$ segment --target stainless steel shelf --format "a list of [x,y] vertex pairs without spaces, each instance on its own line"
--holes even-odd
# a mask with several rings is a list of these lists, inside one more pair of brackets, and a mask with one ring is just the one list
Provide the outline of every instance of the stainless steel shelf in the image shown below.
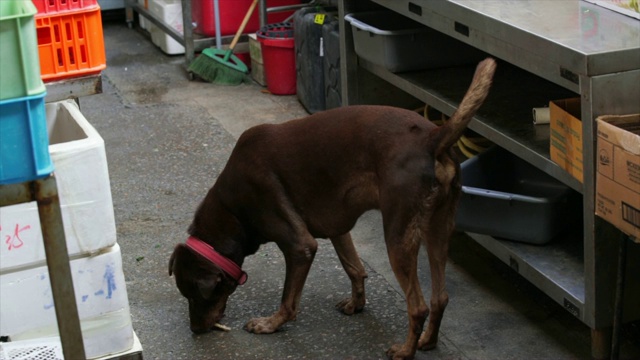
[[[187,67],[192,62],[195,57],[195,53],[210,47],[214,46],[216,42],[215,37],[207,37],[196,34],[193,31],[191,12],[191,6],[192,0],[181,0],[184,29],[182,34],[135,0],[124,0],[126,12],[127,21],[131,27],[133,23],[133,13],[136,12],[155,25],[185,48],[185,58]],[[295,10],[302,7],[315,5],[314,0],[307,4],[303,4],[272,7],[267,7],[266,0],[260,0],[258,10],[261,26],[266,25],[267,13]],[[226,50],[236,34],[220,36],[220,42]],[[242,46],[248,47],[248,36],[244,34],[239,37],[238,48]]]
[[[500,62],[491,93],[469,126],[474,131],[516,154],[579,192],[583,191],[582,184],[559,167],[549,159],[549,125],[533,125],[531,108],[547,105],[549,98],[560,99],[578,96],[572,92],[504,62]],[[581,237],[568,235],[546,246],[526,245],[479,234],[470,234],[471,237],[497,257],[509,265],[560,304],[581,318],[584,314],[585,292],[583,246]],[[449,116],[456,110],[469,85],[476,65],[393,74],[384,68],[363,59],[358,59],[360,66]]]
[[[608,358],[610,347],[610,331],[612,327],[619,231],[595,216],[596,119],[599,115],[640,113],[640,34],[636,20],[580,0],[549,2],[530,0],[445,0],[441,1],[419,0],[340,0],[342,102],[346,105],[362,103],[390,103],[388,94],[396,94],[379,83],[381,79],[448,115],[455,111],[471,79],[474,66],[395,74],[360,58],[355,53],[351,27],[344,19],[345,14],[382,7],[394,11],[483,51],[501,62],[489,97],[468,127],[477,132],[582,194],[582,227],[573,234],[563,235],[550,244],[538,247],[500,240],[485,235],[468,234],[476,241],[589,326],[592,331],[592,354],[594,358]],[[546,105],[549,101],[578,95],[581,100],[583,171],[584,183],[579,182],[550,161],[548,128],[533,126],[530,109]],[[640,299],[640,282],[626,282],[625,321],[640,319],[640,307],[634,306]],[[627,263],[627,273],[639,273],[640,262]],[[636,256],[640,256],[640,246],[632,249]]]
[[583,246],[581,237],[573,235],[562,237],[544,246],[532,245],[497,239],[489,236],[472,233],[468,233],[474,240],[525,278],[574,315],[583,321],[586,319],[585,308],[585,290]]
[[543,1],[459,0],[440,1],[420,0],[405,1],[389,0],[371,0],[377,3],[531,72],[575,92],[580,92],[580,76],[595,76],[637,69],[640,52],[638,45],[638,24],[636,20],[584,1],[562,1],[551,4]]
[[[552,162],[549,158],[549,125],[533,125],[531,108],[547,105],[549,98],[559,99],[578,96],[572,92],[501,61],[495,77],[491,93],[483,106],[471,123],[470,128],[501,146],[509,150],[578,191],[582,192],[582,184]],[[520,274],[579,317],[584,316],[585,291],[584,274],[583,246],[581,237],[563,238],[543,247],[517,243],[479,234],[469,234],[472,238],[497,257],[517,270]],[[449,116],[456,110],[472,78],[475,66],[445,68],[394,74],[382,67],[360,58],[358,62],[360,67],[367,70]],[[516,84],[511,79],[519,79]]]
[[[532,108],[546,106],[550,99],[560,99],[579,96],[572,92],[515,67],[507,63],[500,62],[491,92],[487,100],[469,126],[474,131],[512,152],[579,192],[582,192],[582,184],[550,160],[549,149],[549,125],[534,125],[532,119]],[[384,68],[359,58],[360,66],[449,116],[456,110],[469,85],[475,66],[436,69],[424,71],[394,74]],[[511,79],[518,79],[517,83]]]

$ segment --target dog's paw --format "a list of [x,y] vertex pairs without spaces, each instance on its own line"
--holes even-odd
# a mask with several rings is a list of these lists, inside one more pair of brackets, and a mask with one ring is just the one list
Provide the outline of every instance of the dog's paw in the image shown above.
[[353,298],[347,298],[343,300],[336,304],[336,309],[347,315],[352,315],[356,313],[362,312],[362,311],[364,307],[364,301],[363,301],[359,303],[353,300]]
[[415,354],[413,351],[413,353],[405,349],[403,344],[394,344],[386,353],[389,359],[396,360],[404,360],[413,359]]
[[263,317],[261,318],[256,318],[252,319],[246,324],[244,328],[249,332],[259,334],[268,334],[273,333],[279,328],[274,323],[273,319],[270,317]]
[[435,349],[438,341],[437,336],[432,336],[425,331],[420,338],[418,342],[418,349],[423,351],[427,351]]

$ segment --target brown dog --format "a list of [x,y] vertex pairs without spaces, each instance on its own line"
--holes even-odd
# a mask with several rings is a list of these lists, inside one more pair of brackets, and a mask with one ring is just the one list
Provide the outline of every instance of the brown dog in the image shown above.
[[[350,106],[327,111],[277,125],[260,125],[247,130],[239,139],[223,171],[196,211],[187,243],[176,246],[169,263],[169,275],[174,274],[178,290],[188,299],[191,329],[195,333],[209,331],[223,316],[228,296],[247,279],[241,268],[245,257],[255,253],[261,244],[272,241],[280,247],[286,262],[286,277],[280,309],[272,316],[250,320],[245,327],[252,333],[273,333],[286,322],[296,318],[301,292],[318,246],[316,238],[330,239],[352,283],[352,295],[336,306],[347,315],[361,311],[365,304],[364,280],[366,275],[349,233],[359,217],[367,210],[380,209],[383,219],[384,233],[390,263],[406,298],[409,317],[409,333],[405,343],[393,346],[388,352],[388,356],[399,359],[413,358],[417,348],[430,349],[436,346],[439,328],[448,299],[445,287],[445,269],[450,235],[454,229],[455,210],[460,192],[460,169],[451,149],[487,96],[496,66],[494,59],[486,59],[478,65],[471,85],[458,109],[448,122],[438,127],[412,111],[382,106]],[[421,243],[427,248],[432,280],[431,311],[425,303],[417,278],[417,257]],[[430,322],[420,337],[427,316]]]

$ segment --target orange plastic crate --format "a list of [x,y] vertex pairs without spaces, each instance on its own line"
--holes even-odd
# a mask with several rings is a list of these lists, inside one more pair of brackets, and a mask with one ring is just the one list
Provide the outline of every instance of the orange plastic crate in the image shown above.
[[38,14],[35,16],[51,15],[55,15],[59,13],[71,11],[84,10],[88,10],[98,6],[97,0],[32,0],[33,4],[36,6]]
[[100,73],[106,66],[106,61],[100,9],[79,11],[52,16],[36,17],[36,24],[40,62],[41,76],[44,81],[49,81]]

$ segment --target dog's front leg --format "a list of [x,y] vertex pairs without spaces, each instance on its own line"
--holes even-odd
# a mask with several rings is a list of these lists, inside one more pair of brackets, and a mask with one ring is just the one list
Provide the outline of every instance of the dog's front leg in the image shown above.
[[279,310],[273,316],[252,319],[246,324],[245,329],[251,333],[267,334],[275,332],[281,326],[288,321],[295,320],[297,313],[303,287],[317,250],[317,241],[308,234],[305,240],[294,244],[279,245],[284,254],[286,263],[286,275],[281,305]]
[[354,245],[350,233],[339,236],[330,238],[336,252],[343,267],[350,279],[352,284],[352,293],[351,297],[345,299],[336,304],[336,308],[348,316],[362,311],[366,303],[365,294],[364,279],[367,278],[367,274]]

